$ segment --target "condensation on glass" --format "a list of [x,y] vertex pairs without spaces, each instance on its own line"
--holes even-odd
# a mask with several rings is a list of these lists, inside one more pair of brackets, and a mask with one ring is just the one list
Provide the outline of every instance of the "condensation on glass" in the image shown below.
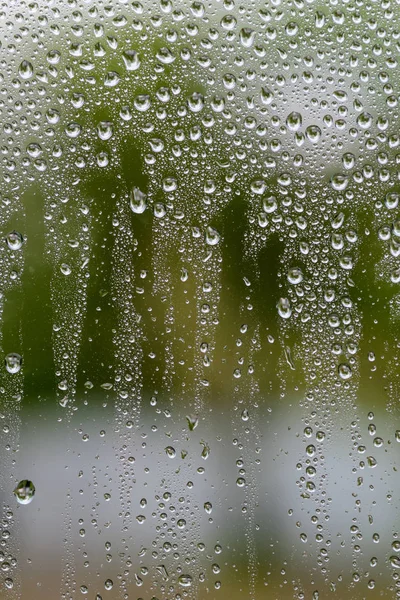
[[400,317],[399,106],[400,6],[398,0],[259,1],[39,1],[9,0],[0,8],[0,205],[0,406],[1,598],[40,600],[80,598],[149,600],[218,599],[347,599],[400,598],[399,477],[399,321]]

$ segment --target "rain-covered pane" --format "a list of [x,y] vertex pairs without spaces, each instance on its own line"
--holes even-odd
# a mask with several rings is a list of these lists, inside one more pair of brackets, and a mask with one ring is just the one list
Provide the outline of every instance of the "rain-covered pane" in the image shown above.
[[400,0],[141,0],[6,0],[0,6],[0,361],[0,529],[0,598],[6,600],[95,600],[357,600],[400,597],[400,288]]

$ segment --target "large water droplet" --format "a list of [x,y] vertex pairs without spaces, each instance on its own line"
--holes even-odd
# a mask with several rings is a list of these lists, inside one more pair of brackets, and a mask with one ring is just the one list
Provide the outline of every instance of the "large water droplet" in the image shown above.
[[303,279],[303,274],[300,268],[296,267],[294,267],[288,270],[288,281],[293,284],[295,285],[300,283]]
[[110,71],[112,72],[107,73],[105,78],[104,81],[104,85],[107,87],[115,87],[120,81],[120,77],[118,73],[114,71]]
[[385,199],[385,204],[387,208],[391,210],[397,208],[399,200],[400,195],[396,192],[390,192],[386,194]]
[[344,363],[341,363],[338,367],[338,373],[341,379],[346,380],[348,380],[352,375],[352,371],[350,366]]
[[204,98],[202,94],[197,92],[195,92],[189,97],[188,102],[188,106],[191,111],[195,113],[199,112],[203,109],[204,105]]
[[125,66],[128,71],[132,71],[137,70],[140,66],[141,62],[139,57],[136,51],[132,50],[126,50],[123,54],[122,56]]
[[249,48],[253,45],[255,38],[256,32],[253,30],[249,28],[242,28],[240,31],[240,36],[239,34],[241,44],[245,47]]
[[166,454],[171,458],[175,458],[176,454],[176,453],[175,449],[171,446],[167,446],[165,449]]
[[174,62],[176,58],[169,48],[165,47],[159,49],[156,55],[157,58],[161,63],[166,64],[170,64]]
[[11,250],[18,250],[22,247],[24,240],[22,234],[18,232],[14,230],[7,234],[6,238],[6,242],[8,246]]
[[30,503],[34,497],[35,491],[35,486],[31,481],[27,480],[21,480],[13,491],[13,492],[17,499],[18,503],[25,505]]
[[319,141],[321,134],[321,129],[316,125],[312,125],[306,128],[306,136],[310,142],[315,143]]
[[183,574],[179,576],[178,580],[179,584],[183,587],[190,587],[192,584],[192,578],[191,576],[186,574]]
[[130,206],[132,211],[137,214],[142,214],[145,210],[147,205],[146,200],[147,196],[138,188],[134,187],[130,195]]
[[280,298],[277,304],[278,313],[280,317],[286,319],[290,318],[292,311],[289,300],[286,298]]
[[294,111],[289,114],[286,120],[286,123],[288,127],[291,131],[298,131],[302,124],[302,117],[300,113]]
[[213,229],[212,227],[208,226],[206,230],[206,234],[205,239],[207,244],[211,246],[213,246],[217,245],[220,240],[220,235],[217,230]]
[[107,121],[102,121],[98,124],[97,129],[98,137],[102,140],[107,140],[111,138],[113,134],[113,127],[111,122]]
[[134,107],[140,112],[145,112],[150,108],[151,104],[150,96],[145,94],[142,94],[135,97],[134,102]]
[[6,355],[5,360],[5,366],[7,371],[12,374],[15,374],[19,372],[21,368],[22,364],[22,358],[19,354],[15,353],[10,353]]
[[31,78],[33,75],[33,68],[32,64],[28,61],[24,59],[21,63],[18,71],[21,78],[26,80],[27,79]]
[[349,179],[346,175],[338,173],[338,174],[333,175],[331,179],[331,184],[332,188],[336,191],[343,191],[347,188]]

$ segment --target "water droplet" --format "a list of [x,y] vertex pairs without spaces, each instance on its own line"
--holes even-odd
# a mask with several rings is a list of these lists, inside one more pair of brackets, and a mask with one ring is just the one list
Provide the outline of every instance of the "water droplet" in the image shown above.
[[15,353],[10,353],[6,355],[5,360],[5,366],[7,371],[12,374],[15,374],[19,372],[21,368],[22,364],[22,358],[19,354]]
[[201,443],[203,447],[201,454],[202,458],[205,460],[209,457],[210,453],[210,448],[208,444],[206,442],[202,441]]
[[316,451],[316,449],[314,445],[312,444],[310,444],[306,447],[306,451],[307,455],[311,457],[315,455]]
[[251,191],[256,194],[259,195],[263,194],[266,188],[266,184],[264,180],[260,179],[262,180],[254,180],[251,184]]
[[64,263],[62,265],[61,263],[60,269],[63,274],[67,276],[71,274],[72,271],[70,266],[68,264]]
[[220,235],[217,230],[209,226],[206,229],[205,240],[208,245],[213,246],[217,245],[219,243],[220,239]]
[[239,35],[241,44],[246,48],[250,48],[254,43],[256,32],[250,28],[242,28]]
[[222,28],[228,31],[229,31],[233,30],[236,26],[237,22],[236,18],[232,15],[225,15],[221,20],[221,24]]
[[174,62],[176,58],[175,56],[169,48],[165,47],[161,48],[157,51],[156,56],[159,61],[164,64],[170,64]]
[[183,587],[190,587],[192,584],[192,578],[191,576],[186,574],[183,574],[179,576],[178,580],[179,584]]
[[261,100],[263,104],[268,105],[272,103],[274,96],[273,92],[268,88],[264,88],[264,86],[261,90]]
[[387,208],[391,210],[397,208],[399,200],[400,194],[396,192],[390,192],[386,194],[385,199],[385,204]]
[[300,113],[294,111],[289,114],[286,120],[287,127],[292,131],[294,131],[294,132],[299,130],[302,124],[302,117]]
[[136,51],[132,50],[128,50],[124,51],[122,56],[125,66],[128,71],[132,71],[137,70],[140,66],[141,62],[139,57]]
[[188,106],[191,111],[195,113],[199,112],[203,109],[204,105],[204,98],[202,94],[197,92],[195,92],[189,97],[188,102]]
[[134,108],[140,112],[145,112],[150,108],[151,104],[150,96],[145,94],[141,94],[141,95],[136,96],[134,100]]
[[176,453],[175,449],[171,446],[167,446],[165,449],[167,455],[171,458],[175,458],[176,454]]
[[241,412],[241,417],[243,421],[248,421],[249,419],[249,413],[248,409],[243,409],[242,414]]
[[17,485],[13,492],[17,499],[18,503],[25,505],[30,503],[34,497],[35,491],[35,487],[31,481],[27,480],[22,480]]
[[164,204],[162,203],[156,203],[154,206],[153,213],[154,211],[154,216],[157,218],[163,218],[166,214],[166,208]]
[[192,416],[192,415],[190,416],[186,416],[186,417],[188,424],[189,430],[192,431],[197,427],[198,423],[198,417],[196,416]]
[[209,502],[205,502],[204,505],[204,509],[207,514],[211,514],[212,512],[212,504]]
[[399,569],[400,567],[400,558],[397,556],[394,555],[389,558],[391,566],[397,569]]
[[288,270],[288,280],[291,284],[296,285],[302,282],[303,280],[303,274],[300,268],[296,267],[294,267]]
[[292,37],[296,35],[297,35],[299,28],[297,23],[293,21],[292,21],[288,23],[287,24],[285,28],[287,35]]
[[321,135],[321,129],[316,125],[311,125],[306,128],[306,136],[308,140],[315,144],[316,142],[317,144],[319,140]]
[[332,188],[336,191],[343,191],[347,188],[349,179],[346,175],[338,173],[338,174],[333,175],[331,179],[331,184]]
[[291,307],[290,302],[287,298],[280,298],[277,304],[278,313],[280,317],[286,319],[290,318],[292,311]]
[[343,155],[342,159],[342,163],[345,169],[349,170],[350,169],[354,167],[356,159],[355,158],[354,154],[348,152]]
[[269,214],[275,212],[278,207],[277,200],[275,196],[271,196],[263,199],[263,211]]
[[14,230],[7,234],[6,238],[6,242],[8,246],[10,249],[15,251],[20,249],[23,245],[24,239],[21,233],[20,233],[15,230]]
[[107,121],[102,121],[98,124],[97,128],[97,132],[98,136],[101,140],[107,140],[111,138],[113,134],[113,127],[111,122]]
[[291,351],[290,347],[286,346],[284,348],[284,352],[287,364],[289,365],[292,370],[295,370],[295,365],[291,355]]
[[107,87],[115,87],[120,81],[120,76],[117,72],[113,71],[106,73],[106,75],[104,81],[104,85]]
[[134,187],[130,195],[130,206],[132,211],[136,214],[142,214],[145,210],[147,206],[146,201],[147,196],[138,188]]
[[333,218],[331,222],[331,225],[333,229],[339,229],[342,225],[344,221],[345,216],[343,212],[341,212],[336,215]]
[[372,115],[366,112],[362,112],[358,117],[357,120],[357,124],[363,129],[367,129],[371,127],[372,123]]
[[71,138],[75,138],[79,136],[82,130],[82,128],[78,123],[72,122],[66,126],[65,131],[66,135]]
[[27,60],[23,60],[20,65],[19,67],[19,71],[18,71],[21,78],[26,80],[27,79],[31,78],[33,75],[33,68],[32,64],[28,61]]
[[341,379],[345,380],[349,379],[352,375],[352,371],[350,366],[344,363],[341,363],[338,367],[338,373]]

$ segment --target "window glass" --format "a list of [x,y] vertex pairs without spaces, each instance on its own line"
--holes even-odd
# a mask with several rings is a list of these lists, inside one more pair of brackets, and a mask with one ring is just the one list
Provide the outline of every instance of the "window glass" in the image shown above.
[[47,600],[80,598],[149,600],[218,599],[336,599],[395,598],[400,596],[399,479],[400,239],[399,184],[399,1],[253,0],[31,1],[9,1],[0,7],[0,233],[0,418],[1,599]]

